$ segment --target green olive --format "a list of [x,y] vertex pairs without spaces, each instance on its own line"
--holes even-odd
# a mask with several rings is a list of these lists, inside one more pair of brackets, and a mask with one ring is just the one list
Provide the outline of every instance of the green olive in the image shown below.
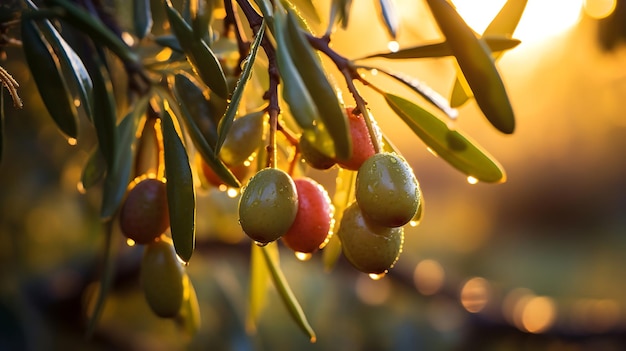
[[252,239],[261,244],[266,244],[279,238],[287,232],[295,220],[298,208],[298,200],[296,187],[291,177],[285,172],[279,169],[271,168],[265,168],[252,177],[243,191],[239,203],[239,218],[243,231]]
[[161,317],[168,318],[175,317],[181,308],[184,296],[185,284],[184,279],[188,279],[181,263],[178,259],[171,241],[164,239],[152,242],[145,246],[145,250],[143,256],[140,269],[140,275],[141,285],[147,302],[155,314]]
[[367,217],[379,225],[390,227],[399,227],[409,222],[415,215],[420,202],[420,189],[416,178],[410,166],[401,156],[391,153],[381,153],[373,156],[364,162],[357,173],[355,196],[360,208]]
[[251,154],[257,150],[262,139],[263,135],[263,124],[265,115],[265,111],[256,111],[240,117],[234,120],[228,135],[225,140],[220,152],[220,156],[224,163],[230,166],[240,165],[249,158]]
[[363,215],[356,201],[345,210],[337,234],[341,241],[343,253],[350,263],[357,269],[365,273],[379,274],[385,272],[393,266],[401,253],[404,239],[404,232],[403,227],[391,228],[378,225],[368,220]]

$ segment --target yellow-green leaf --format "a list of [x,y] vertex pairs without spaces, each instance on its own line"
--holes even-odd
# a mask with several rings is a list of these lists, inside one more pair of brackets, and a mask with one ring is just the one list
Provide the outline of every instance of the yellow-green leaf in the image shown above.
[[400,19],[396,10],[395,5],[391,0],[378,0],[377,3],[379,8],[378,9],[379,16],[380,16],[390,37],[395,39],[396,37],[399,25]]
[[45,106],[53,119],[61,131],[68,137],[73,138],[77,138],[78,130],[78,113],[74,103],[72,95],[64,78],[61,72],[61,68],[57,57],[49,43],[44,37],[33,21],[25,19],[21,20],[21,31],[24,54],[32,76],[38,89]]
[[187,128],[187,131],[196,149],[203,159],[226,184],[232,187],[239,188],[241,185],[239,181],[216,154],[213,147],[210,143],[216,141],[217,133],[215,130],[215,138],[213,141],[202,132],[196,118],[207,118],[212,119],[208,116],[195,116],[194,112],[207,112],[203,106],[197,106],[203,103],[203,98],[202,91],[185,75],[180,74],[175,77],[174,92],[176,96],[176,101],[170,98],[168,91],[161,94],[172,104],[177,103],[180,109],[180,114]]
[[81,187],[86,190],[90,188],[96,184],[103,179],[106,173],[106,164],[98,148],[97,147],[93,149],[84,165],[81,175]]
[[296,67],[302,78],[317,108],[319,115],[317,119],[323,123],[334,144],[334,148],[336,157],[343,160],[348,159],[352,154],[352,145],[349,133],[347,118],[343,107],[340,103],[335,89],[329,81],[324,71],[318,58],[299,27],[296,16],[290,11],[287,12],[286,30],[285,34],[289,44],[290,54]]
[[510,134],[515,130],[515,120],[512,108],[502,80],[491,57],[491,52],[485,43],[479,40],[448,1],[444,0],[426,0],[434,17],[458,63],[475,97],[477,103],[485,116],[494,127],[503,133]]
[[220,120],[218,127],[218,137],[215,149],[215,153],[218,154],[229,132],[237,112],[246,85],[250,78],[251,74],[260,44],[264,36],[265,30],[265,21],[264,19],[250,48],[250,52],[244,63],[242,72],[236,85],[229,104],[224,115]]
[[383,93],[385,100],[392,109],[431,150],[461,172],[480,181],[491,183],[505,182],[506,178],[504,171],[498,163],[479,146],[457,130],[451,130],[444,122],[414,103],[401,97],[387,93]]
[[195,217],[196,213],[195,202],[195,190],[187,152],[179,135],[176,130],[170,113],[167,107],[161,113],[161,123],[163,138],[163,145],[168,205],[172,238],[176,252],[183,261],[188,262],[192,255],[195,244]]
[[[526,6],[527,0],[508,0],[499,12],[485,30],[483,34],[483,38],[498,35],[506,37],[511,37],[520,20]],[[456,107],[462,105],[473,95],[466,83],[461,80],[464,77],[459,77],[460,72],[457,72],[457,77],[454,84],[450,100],[452,105]],[[503,51],[496,52],[491,48],[493,58],[495,62],[503,55]]]
[[[376,53],[357,59],[358,60],[373,58],[400,59],[439,58],[453,55],[451,48],[447,41],[439,42],[438,43],[428,44],[405,48],[399,50],[395,52]],[[520,40],[514,39],[501,35],[492,35],[481,38],[492,52],[500,52],[511,49],[520,44]]]
[[193,35],[192,29],[189,25],[173,7],[170,0],[165,0],[165,7],[166,13],[173,31],[192,66],[198,73],[204,83],[219,96],[225,99],[228,98],[229,92],[224,73],[217,58],[204,40]]
[[276,243],[274,242],[260,248],[271,276],[275,287],[293,319],[295,320],[297,324],[308,336],[313,344],[316,340],[316,336],[314,331],[310,325],[300,305],[292,291],[277,261],[277,255],[272,255],[269,250],[277,250]]
[[[260,317],[262,311],[266,303],[268,282],[270,278],[270,274],[266,263],[265,263],[262,251],[264,249],[253,243],[251,245],[250,270],[250,286],[248,294],[248,306],[246,320],[246,331],[251,334],[256,332],[257,323]],[[278,250],[273,250],[271,254],[278,254]]]

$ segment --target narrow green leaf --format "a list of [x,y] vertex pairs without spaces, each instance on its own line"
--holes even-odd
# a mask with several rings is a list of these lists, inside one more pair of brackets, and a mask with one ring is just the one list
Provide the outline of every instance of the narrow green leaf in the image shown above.
[[92,116],[100,150],[107,164],[107,168],[111,169],[116,162],[117,135],[116,131],[117,115],[117,107],[111,79],[104,60],[104,53],[99,51],[93,54],[93,61],[88,61],[88,70],[93,82],[93,114]]
[[272,2],[269,0],[255,0],[256,5],[258,6],[261,11],[263,18],[270,23],[273,23],[273,12],[274,14]]
[[172,35],[161,35],[163,36],[158,36],[154,39],[156,43],[164,47],[167,47],[178,53],[184,53],[184,52],[176,36]]
[[[520,20],[528,0],[508,0],[485,30],[482,37],[497,35],[511,37]],[[459,76],[463,73],[457,72],[457,77],[455,81],[450,99],[453,106],[460,106],[474,96],[466,83],[461,80],[464,78]],[[502,56],[504,52],[494,52],[492,56],[495,62]]]
[[307,17],[307,19],[312,19],[314,23],[318,24],[321,23],[321,18],[317,10],[316,6],[312,0],[282,0],[283,6],[294,9],[298,9],[298,15],[301,13]]
[[107,169],[106,164],[98,148],[97,147],[93,149],[84,165],[81,175],[81,185],[84,190],[87,190],[96,184],[104,178]]
[[505,182],[506,178],[504,171],[496,161],[474,142],[456,130],[449,129],[447,124],[419,106],[401,97],[387,93],[382,93],[387,103],[392,109],[433,152],[463,173],[480,181],[491,183]]
[[[336,189],[332,201],[334,208],[334,225],[331,232],[335,233],[338,231],[344,210],[353,202],[355,197],[354,193],[356,177],[357,172],[352,171],[339,168],[339,169],[336,179]],[[341,254],[341,242],[337,235],[332,235],[328,243],[322,251],[322,257],[324,268],[328,271],[333,268]]]
[[110,290],[115,274],[116,260],[114,259],[116,252],[113,235],[121,233],[113,233],[114,228],[119,228],[119,221],[116,217],[116,220],[105,223],[105,234],[104,249],[102,261],[102,265],[103,269],[100,282],[97,287],[94,307],[92,311],[87,311],[88,319],[86,330],[86,338],[90,339],[95,331],[105,306],[106,299]]
[[170,217],[170,227],[174,246],[179,257],[186,263],[191,259],[195,244],[195,218],[196,214],[195,201],[195,190],[187,152],[177,132],[170,114],[166,107],[161,113],[161,123],[163,138],[164,157],[168,206]]
[[59,128],[67,137],[76,139],[78,132],[78,113],[71,94],[65,80],[62,75],[58,58],[50,45],[36,26],[34,22],[30,20],[21,20],[21,31],[24,54],[32,76],[38,89],[45,106],[53,119]]
[[173,31],[192,66],[198,73],[204,83],[220,97],[227,99],[229,94],[228,88],[225,76],[220,64],[217,58],[203,39],[195,37],[191,28],[173,7],[170,0],[165,0],[165,10]]
[[392,78],[406,86],[421,96],[444,113],[451,118],[456,118],[458,115],[458,111],[450,106],[447,100],[437,92],[421,81],[413,77],[398,73],[394,73],[378,67],[361,66],[357,66],[358,68],[362,68],[370,70],[375,70]]
[[153,20],[152,16],[150,0],[133,0],[133,22],[135,35],[140,39],[145,38],[150,32],[152,28],[153,24]]
[[212,113],[209,103],[204,94],[203,89],[196,81],[186,74],[180,73],[174,77],[174,93],[179,107],[185,118],[189,117],[201,132],[206,141],[213,150],[217,142],[217,124],[214,120],[218,120]]
[[264,36],[265,30],[265,21],[264,19],[250,48],[250,53],[245,59],[242,72],[236,85],[229,104],[224,115],[220,120],[218,127],[218,137],[215,149],[215,153],[218,154],[230,130],[230,128],[237,113],[241,99],[243,95],[244,89],[250,78],[251,74],[260,44]]
[[[260,317],[262,311],[266,303],[268,282],[270,278],[268,267],[264,260],[262,251],[263,249],[252,242],[251,246],[249,288],[248,295],[248,306],[246,320],[246,330],[249,334],[253,334],[256,330],[257,323]],[[277,250],[273,250],[273,253],[277,253]]]
[[352,0],[331,0],[331,10],[329,18],[329,27],[327,30],[327,34],[330,34],[335,24],[338,23],[341,25],[342,29],[346,29],[349,23]]
[[427,0],[432,13],[458,63],[465,77],[475,96],[475,100],[485,116],[495,128],[504,133],[509,134],[515,130],[515,117],[505,87],[491,57],[491,52],[484,42],[479,40],[447,0]]
[[352,153],[352,147],[351,140],[349,136],[348,124],[344,109],[340,103],[336,91],[329,81],[315,53],[298,25],[296,17],[292,12],[288,11],[287,16],[287,26],[286,37],[289,42],[289,46],[294,63],[306,85],[316,106],[319,113],[319,118],[326,127],[334,143],[335,152],[337,159],[348,159]]
[[[50,41],[50,43],[60,61],[61,67],[67,74],[63,76],[66,78],[71,78],[73,82],[68,82],[69,88],[76,87],[80,103],[83,107],[87,116],[91,119],[92,115],[93,87],[91,79],[81,59],[51,23],[47,20],[42,20],[40,28],[45,38]],[[32,1],[28,0],[27,4],[30,10],[37,10],[37,6]]]
[[274,255],[270,253],[270,250],[277,250],[277,243],[271,243],[263,248],[260,248],[275,286],[287,309],[298,325],[309,337],[313,344],[316,340],[316,336],[314,331],[310,325],[301,307],[288,284],[288,283],[277,261],[277,253]]
[[[438,58],[454,55],[447,41],[401,49],[395,52],[378,53],[370,55],[357,59],[358,60],[373,58],[400,59]],[[500,35],[492,35],[481,38],[492,52],[500,52],[511,49],[520,44],[520,40],[514,39]]]
[[190,9],[191,21],[192,25],[191,25],[193,33],[196,38],[205,40],[208,43],[210,43],[208,34],[209,32],[209,26],[212,16],[213,8],[208,5],[214,5],[212,1],[208,2],[204,0],[189,0]]
[[[194,91],[194,84],[186,76],[178,74],[175,79],[174,90],[176,100],[170,98],[168,93],[160,93],[174,107],[176,103],[180,109],[179,115],[183,119],[189,135],[196,149],[203,159],[224,182],[229,186],[238,188],[242,185],[229,169],[216,155],[214,149],[202,131],[193,114],[194,109],[191,104],[196,103],[189,99],[194,95],[198,94],[198,91]],[[201,90],[199,94],[202,95]]]
[[400,20],[394,4],[391,0],[378,0],[377,3],[379,6],[378,11],[381,18],[390,37],[395,39],[397,34],[398,29]]
[[116,149],[115,162],[108,170],[106,176],[103,187],[103,196],[101,208],[101,217],[105,219],[111,218],[117,210],[125,194],[132,175],[133,163],[135,152],[135,146],[137,132],[138,128],[143,125],[142,120],[145,115],[150,96],[146,95],[136,102],[133,108],[120,122],[117,126],[116,134],[118,136]]
[[95,41],[107,47],[125,62],[136,64],[140,64],[139,56],[118,36],[103,24],[101,20],[67,0],[46,0],[46,4],[58,6],[64,10],[62,19],[78,29]]

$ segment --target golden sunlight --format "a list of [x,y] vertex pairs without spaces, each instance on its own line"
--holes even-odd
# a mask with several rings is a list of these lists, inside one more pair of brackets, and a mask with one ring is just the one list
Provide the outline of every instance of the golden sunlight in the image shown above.
[[[575,25],[579,21],[583,0],[554,0],[550,1],[528,0],[525,11],[515,32],[514,37],[526,43],[543,41],[542,40],[564,32]],[[481,1],[479,7],[475,1],[467,0],[454,0],[453,2],[458,11],[465,20],[469,26],[473,28],[477,33],[482,33],[499,11],[506,1],[504,0],[489,0]],[[597,3],[606,1],[592,0],[587,0],[586,3]]]

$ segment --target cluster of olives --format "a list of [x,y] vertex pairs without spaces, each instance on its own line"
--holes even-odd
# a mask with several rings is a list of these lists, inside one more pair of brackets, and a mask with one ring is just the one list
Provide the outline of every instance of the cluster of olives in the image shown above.
[[[328,169],[336,165],[346,170],[357,171],[355,195],[356,201],[344,210],[337,234],[341,242],[344,255],[354,267],[365,273],[382,274],[394,265],[402,249],[404,234],[403,226],[412,220],[417,212],[421,196],[418,183],[410,166],[402,157],[394,153],[376,153],[364,116],[353,113],[354,108],[346,108],[353,146],[352,156],[345,160],[340,160],[329,157],[318,150],[304,137],[299,140],[299,149],[303,159],[313,168]],[[323,187],[310,178],[292,179],[290,175],[280,169],[266,168],[254,175],[243,190],[239,204],[239,218],[243,231],[258,244],[263,245],[281,238],[287,247],[302,253],[312,253],[324,246],[333,227],[333,207],[327,194]],[[380,134],[375,128],[376,140],[380,145]]]

